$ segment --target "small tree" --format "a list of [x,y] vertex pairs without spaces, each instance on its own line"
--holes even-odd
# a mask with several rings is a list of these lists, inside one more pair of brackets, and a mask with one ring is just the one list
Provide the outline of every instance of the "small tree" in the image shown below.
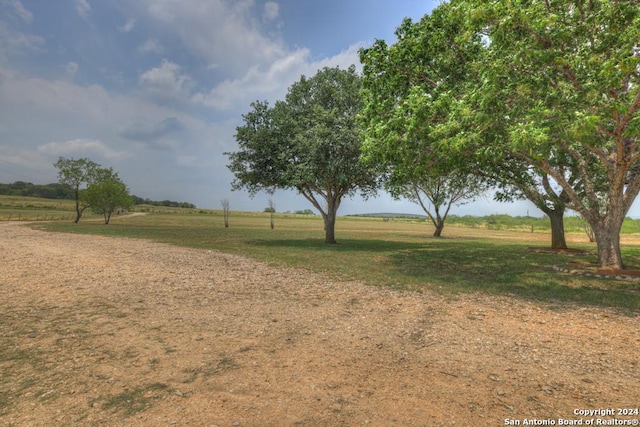
[[273,198],[269,198],[268,204],[268,208],[267,208],[270,214],[270,228],[273,229],[275,228],[275,213],[276,211],[275,206],[275,202]]
[[90,206],[82,202],[81,194],[84,190],[83,186],[87,186],[96,180],[96,176],[101,166],[91,160],[84,158],[77,159],[60,157],[54,165],[58,170],[58,179],[60,184],[71,189],[75,203],[76,216],[73,223],[78,223],[84,211]]
[[460,205],[473,200],[479,196],[485,191],[485,187],[481,180],[473,175],[454,171],[433,175],[425,174],[391,193],[397,194],[420,205],[431,221],[435,228],[433,237],[440,237],[450,210],[453,205]]
[[91,208],[95,213],[104,215],[105,224],[109,224],[111,216],[118,208],[127,209],[133,206],[133,200],[126,185],[115,176],[92,184],[86,190],[83,195],[83,199]]
[[226,198],[221,200],[221,204],[223,209],[223,215],[225,228],[229,228],[229,218],[230,206],[230,202],[228,198]]

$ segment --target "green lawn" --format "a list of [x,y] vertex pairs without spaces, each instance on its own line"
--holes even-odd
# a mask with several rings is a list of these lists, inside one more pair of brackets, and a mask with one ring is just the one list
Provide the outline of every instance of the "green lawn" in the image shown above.
[[[430,236],[432,230],[426,222],[404,220],[384,221],[380,218],[340,217],[336,229],[337,245],[325,245],[321,218],[312,216],[277,214],[275,230],[269,229],[269,214],[232,213],[229,228],[224,228],[221,212],[178,210],[172,212],[153,213],[140,217],[115,217],[108,226],[96,221],[38,223],[35,227],[52,231],[68,232],[142,238],[170,244],[244,255],[265,261],[275,266],[293,266],[327,274],[328,278],[359,279],[371,285],[418,292],[429,289],[442,293],[478,292],[507,295],[554,304],[575,304],[617,308],[630,311],[640,311],[640,284],[559,274],[552,270],[553,264],[565,265],[570,261],[595,261],[595,245],[587,242],[584,234],[568,234],[569,246],[591,251],[585,255],[545,253],[530,251],[531,247],[544,247],[549,245],[549,232],[491,230],[454,226],[446,227],[443,238],[437,239]],[[640,246],[628,243],[623,246],[625,260],[628,266],[640,266]]]

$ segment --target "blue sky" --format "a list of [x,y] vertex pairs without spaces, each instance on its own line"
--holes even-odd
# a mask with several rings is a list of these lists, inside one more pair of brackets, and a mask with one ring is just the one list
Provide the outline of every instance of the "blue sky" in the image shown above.
[[[267,205],[268,195],[257,195],[253,200],[244,192],[230,192],[232,176],[226,167],[228,159],[223,153],[237,150],[233,134],[253,100],[279,100],[301,75],[312,76],[320,67],[358,65],[358,49],[368,46],[376,39],[395,40],[393,32],[405,16],[417,20],[440,2],[436,0],[119,0],[0,0],[0,182],[28,181],[36,183],[56,182],[56,170],[52,165],[58,157],[89,158],[107,167],[113,167],[136,196],[189,202],[203,208],[220,208],[220,199],[229,198],[233,210],[262,211]],[[359,197],[344,201],[339,214],[391,211],[421,213],[419,206],[384,195],[363,202]],[[454,209],[454,213],[479,215],[501,213],[541,215],[530,203],[499,204],[488,199]],[[278,191],[274,198],[278,212],[311,208],[305,199],[290,192]]]

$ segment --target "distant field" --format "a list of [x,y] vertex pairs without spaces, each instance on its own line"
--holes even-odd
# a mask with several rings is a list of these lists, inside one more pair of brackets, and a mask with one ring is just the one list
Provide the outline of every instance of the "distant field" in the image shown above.
[[[522,227],[518,230],[502,230],[451,224],[445,228],[444,237],[439,239],[431,237],[432,227],[422,220],[385,220],[378,218],[339,217],[336,229],[337,245],[324,245],[323,221],[317,215],[276,214],[275,230],[269,229],[269,213],[231,212],[230,228],[223,227],[222,212],[211,210],[141,207],[136,211],[147,211],[145,216],[115,216],[107,227],[96,217],[74,224],[69,221],[38,222],[33,226],[43,230],[148,239],[164,243],[239,254],[268,262],[272,265],[298,267],[325,274],[328,278],[361,280],[370,285],[420,292],[428,289],[452,295],[462,292],[476,292],[513,295],[520,298],[554,304],[592,305],[640,311],[640,287],[638,283],[560,274],[553,271],[552,267],[570,262],[590,263],[595,261],[595,244],[589,243],[584,232],[571,232],[567,234],[570,247],[587,251],[580,255],[549,253],[530,250],[549,246],[549,231]],[[623,255],[628,267],[640,268],[640,236],[626,233],[623,237]],[[3,201],[3,211],[8,211]]]
[[[75,203],[71,200],[47,199],[43,198],[15,196],[0,195],[0,221],[26,221],[73,220],[75,217]],[[86,214],[87,218],[96,216],[87,209]]]

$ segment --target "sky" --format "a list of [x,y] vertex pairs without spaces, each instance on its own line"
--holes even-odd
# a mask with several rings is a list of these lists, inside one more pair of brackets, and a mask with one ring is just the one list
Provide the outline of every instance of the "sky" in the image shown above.
[[[262,211],[268,206],[269,195],[259,194],[252,198],[244,191],[231,191],[232,175],[227,168],[228,157],[222,153],[236,151],[235,130],[255,99],[274,102],[285,97],[288,87],[304,75],[310,77],[323,67],[359,67],[358,50],[371,45],[377,38],[395,42],[394,31],[406,16],[416,21],[436,7],[440,0],[57,0],[0,0],[0,183],[24,181],[42,184],[57,182],[57,171],[52,165],[59,157],[88,158],[117,172],[133,194],[143,198],[189,202],[201,208],[221,209],[221,200],[229,198],[231,210]],[[342,202],[339,215],[379,212],[422,213],[420,207],[408,201],[396,201],[383,192],[376,198],[364,200],[357,196]],[[541,212],[528,202],[496,203],[490,196],[451,210],[453,214],[485,215],[497,213],[541,216]],[[278,212],[313,208],[307,200],[293,192],[278,190],[273,197]]]

